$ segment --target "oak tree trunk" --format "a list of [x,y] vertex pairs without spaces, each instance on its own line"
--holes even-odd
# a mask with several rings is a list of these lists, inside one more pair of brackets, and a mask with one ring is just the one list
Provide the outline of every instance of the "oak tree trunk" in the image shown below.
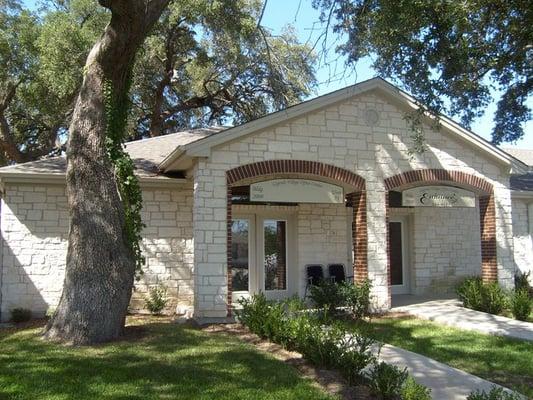
[[65,276],[63,291],[58,307],[45,332],[45,338],[75,344],[91,344],[115,339],[122,334],[132,290],[135,271],[135,259],[125,233],[124,209],[116,185],[113,166],[106,153],[106,117],[103,91],[104,81],[111,84],[115,93],[120,94],[127,90],[127,79],[137,50],[170,0],[98,0],[101,5],[111,10],[112,17],[102,36],[89,54],[84,71],[84,77],[70,126],[67,156],[67,192],[70,215],[70,225]]

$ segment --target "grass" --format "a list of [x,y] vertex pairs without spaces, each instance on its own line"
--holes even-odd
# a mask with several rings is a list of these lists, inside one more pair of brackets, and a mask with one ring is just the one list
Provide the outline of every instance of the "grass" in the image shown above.
[[0,399],[44,399],[48,400],[81,399],[123,400],[130,399],[221,399],[292,399],[329,400],[333,399],[304,379],[291,367],[227,335],[211,334],[195,329],[173,324],[152,321],[146,325],[129,327],[124,340],[100,346],[75,348],[48,343],[40,339],[41,328],[31,328],[12,331],[0,330]]
[[423,355],[464,371],[510,388],[533,398],[533,342],[524,341],[484,334],[447,327],[432,322],[406,317],[396,318],[385,317],[357,324],[349,323],[352,329],[363,331],[380,341]]

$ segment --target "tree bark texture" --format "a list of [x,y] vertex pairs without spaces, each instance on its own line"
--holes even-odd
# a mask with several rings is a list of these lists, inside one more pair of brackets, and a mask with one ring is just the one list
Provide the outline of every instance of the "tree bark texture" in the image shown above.
[[136,52],[170,0],[99,0],[100,5],[109,8],[112,13],[111,22],[88,56],[84,72],[84,78],[76,104],[70,127],[67,154],[67,192],[70,216],[69,238],[64,286],[59,305],[45,332],[46,338],[76,345],[89,344],[113,340],[122,334],[133,285],[135,270],[135,261],[124,230],[125,223],[124,210],[114,177],[114,168],[106,153],[106,117],[103,91],[104,81],[111,83],[115,93],[123,93],[127,88],[128,75]]

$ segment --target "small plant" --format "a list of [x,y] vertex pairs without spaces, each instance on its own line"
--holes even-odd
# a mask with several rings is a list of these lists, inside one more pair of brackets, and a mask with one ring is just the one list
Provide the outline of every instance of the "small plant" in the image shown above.
[[371,284],[369,280],[366,280],[362,283],[358,284],[346,283],[342,284],[340,289],[344,304],[348,309],[352,317],[356,320],[360,319],[369,314]]
[[533,298],[533,288],[530,284],[529,281],[530,273],[529,270],[526,274],[526,272],[517,272],[514,277],[515,289],[517,291],[522,290],[526,290],[530,297]]
[[48,307],[45,313],[45,318],[47,319],[51,319],[55,313],[56,309],[56,307],[51,306],[49,307]]
[[484,391],[478,390],[473,392],[468,395],[467,400],[520,400],[521,398],[519,395],[505,391],[500,387],[493,386],[491,390],[488,393]]
[[337,361],[337,367],[350,384],[358,383],[363,377],[363,372],[367,366],[376,362],[376,357],[372,351],[376,344],[375,340],[368,337],[355,334],[347,335],[340,344],[341,354]]
[[483,283],[481,277],[472,277],[464,280],[457,289],[458,298],[463,302],[464,307],[479,311],[495,314],[499,314],[506,308],[507,302],[506,296],[502,288],[495,282]]
[[376,363],[368,374],[369,382],[369,386],[372,392],[377,395],[380,395],[382,399],[389,400],[398,399],[401,395],[405,383],[408,377],[408,373],[406,368],[402,369],[384,362]]
[[331,281],[324,281],[319,285],[314,285],[310,287],[310,294],[309,296],[315,307],[319,308],[327,315],[333,315],[338,307],[343,306],[343,296],[341,292],[341,285]]
[[160,315],[162,311],[165,307],[168,301],[166,294],[166,288],[163,286],[156,286],[151,288],[149,292],[149,296],[145,300],[145,306],[151,314],[156,315]]
[[303,354],[303,356],[313,364],[327,368],[336,366],[342,352],[340,345],[341,341],[346,335],[345,331],[339,324],[333,324],[330,326],[322,326],[317,320],[312,317],[307,317],[300,322],[296,343],[296,350]]
[[15,323],[27,322],[28,321],[32,319],[32,314],[31,310],[24,308],[13,308],[15,309],[10,310],[11,316],[11,321]]
[[418,383],[410,376],[406,380],[404,385],[401,391],[401,396],[402,400],[431,400],[431,389],[428,388]]
[[264,338],[266,336],[264,332],[263,326],[269,312],[269,307],[267,299],[263,293],[255,294],[249,299],[241,298],[238,302],[242,308],[236,311],[237,318],[243,325],[247,326],[250,331]]
[[459,298],[462,302],[464,307],[476,310],[481,310],[482,306],[482,287],[483,283],[480,277],[469,277],[464,280],[457,288],[456,292]]
[[527,321],[532,310],[533,304],[532,300],[530,298],[528,290],[524,288],[514,290],[510,298],[510,309],[514,317],[518,320],[523,321]]

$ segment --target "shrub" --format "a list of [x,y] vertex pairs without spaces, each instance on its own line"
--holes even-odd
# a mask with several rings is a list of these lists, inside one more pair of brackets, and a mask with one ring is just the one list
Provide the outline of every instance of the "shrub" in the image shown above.
[[340,345],[341,353],[337,363],[338,368],[350,384],[353,384],[359,382],[363,376],[363,372],[367,366],[376,362],[376,357],[372,351],[376,344],[375,340],[368,337],[355,334],[352,334],[347,336],[342,340]]
[[522,290],[526,290],[530,297],[533,297],[533,287],[530,285],[529,280],[530,272],[524,273],[526,272],[517,272],[514,277],[515,289],[517,291]]
[[13,308],[15,309],[10,310],[11,316],[11,321],[15,323],[27,322],[28,321],[32,319],[32,314],[31,310],[24,308]]
[[528,290],[524,288],[516,289],[512,294],[510,298],[510,309],[513,315],[517,320],[526,321],[531,313],[532,309],[532,301],[530,298]]
[[161,314],[161,312],[167,304],[168,300],[166,296],[166,288],[162,286],[157,286],[152,288],[151,288],[149,292],[149,296],[145,300],[145,306],[151,314],[157,315]]
[[365,280],[362,284],[356,284],[346,283],[341,286],[341,291],[342,301],[347,308],[351,315],[356,321],[369,314],[371,284],[369,280]]
[[398,399],[401,395],[403,387],[408,377],[408,373],[406,368],[402,369],[384,362],[376,363],[367,375],[369,379],[369,387],[374,394],[379,395],[385,400],[394,399]]
[[401,396],[402,400],[432,400],[431,393],[431,389],[428,388],[418,383],[410,376],[406,380],[404,385],[401,391]]
[[457,289],[457,294],[459,298],[463,303],[464,307],[493,314],[499,314],[505,309],[507,302],[506,296],[502,288],[495,282],[487,283],[483,283],[481,277],[472,277],[464,280]]
[[456,291],[459,298],[462,302],[464,307],[476,310],[481,310],[482,306],[482,281],[480,277],[471,277],[465,279],[458,287]]
[[269,312],[268,307],[268,302],[263,293],[255,294],[249,299],[241,298],[238,302],[242,308],[236,311],[237,319],[244,325],[248,327],[250,331],[264,338],[265,334],[263,330],[263,325]]
[[314,285],[310,287],[310,294],[309,296],[314,306],[323,311],[327,315],[333,315],[338,307],[343,306],[343,296],[341,290],[341,285],[331,281],[326,280],[319,285]]
[[56,309],[56,307],[51,307],[53,306],[49,307],[48,307],[45,313],[45,318],[47,319],[51,319],[55,313]]
[[345,331],[339,324],[333,324],[329,326],[323,326],[312,316],[300,317],[299,324],[297,330],[295,349],[299,351],[308,361],[316,365],[328,368],[337,366],[338,361],[342,353],[340,344],[346,335]]
[[467,400],[518,400],[522,397],[514,393],[510,393],[505,391],[500,387],[493,386],[491,390],[488,393],[484,391],[477,390],[471,393],[467,396]]

